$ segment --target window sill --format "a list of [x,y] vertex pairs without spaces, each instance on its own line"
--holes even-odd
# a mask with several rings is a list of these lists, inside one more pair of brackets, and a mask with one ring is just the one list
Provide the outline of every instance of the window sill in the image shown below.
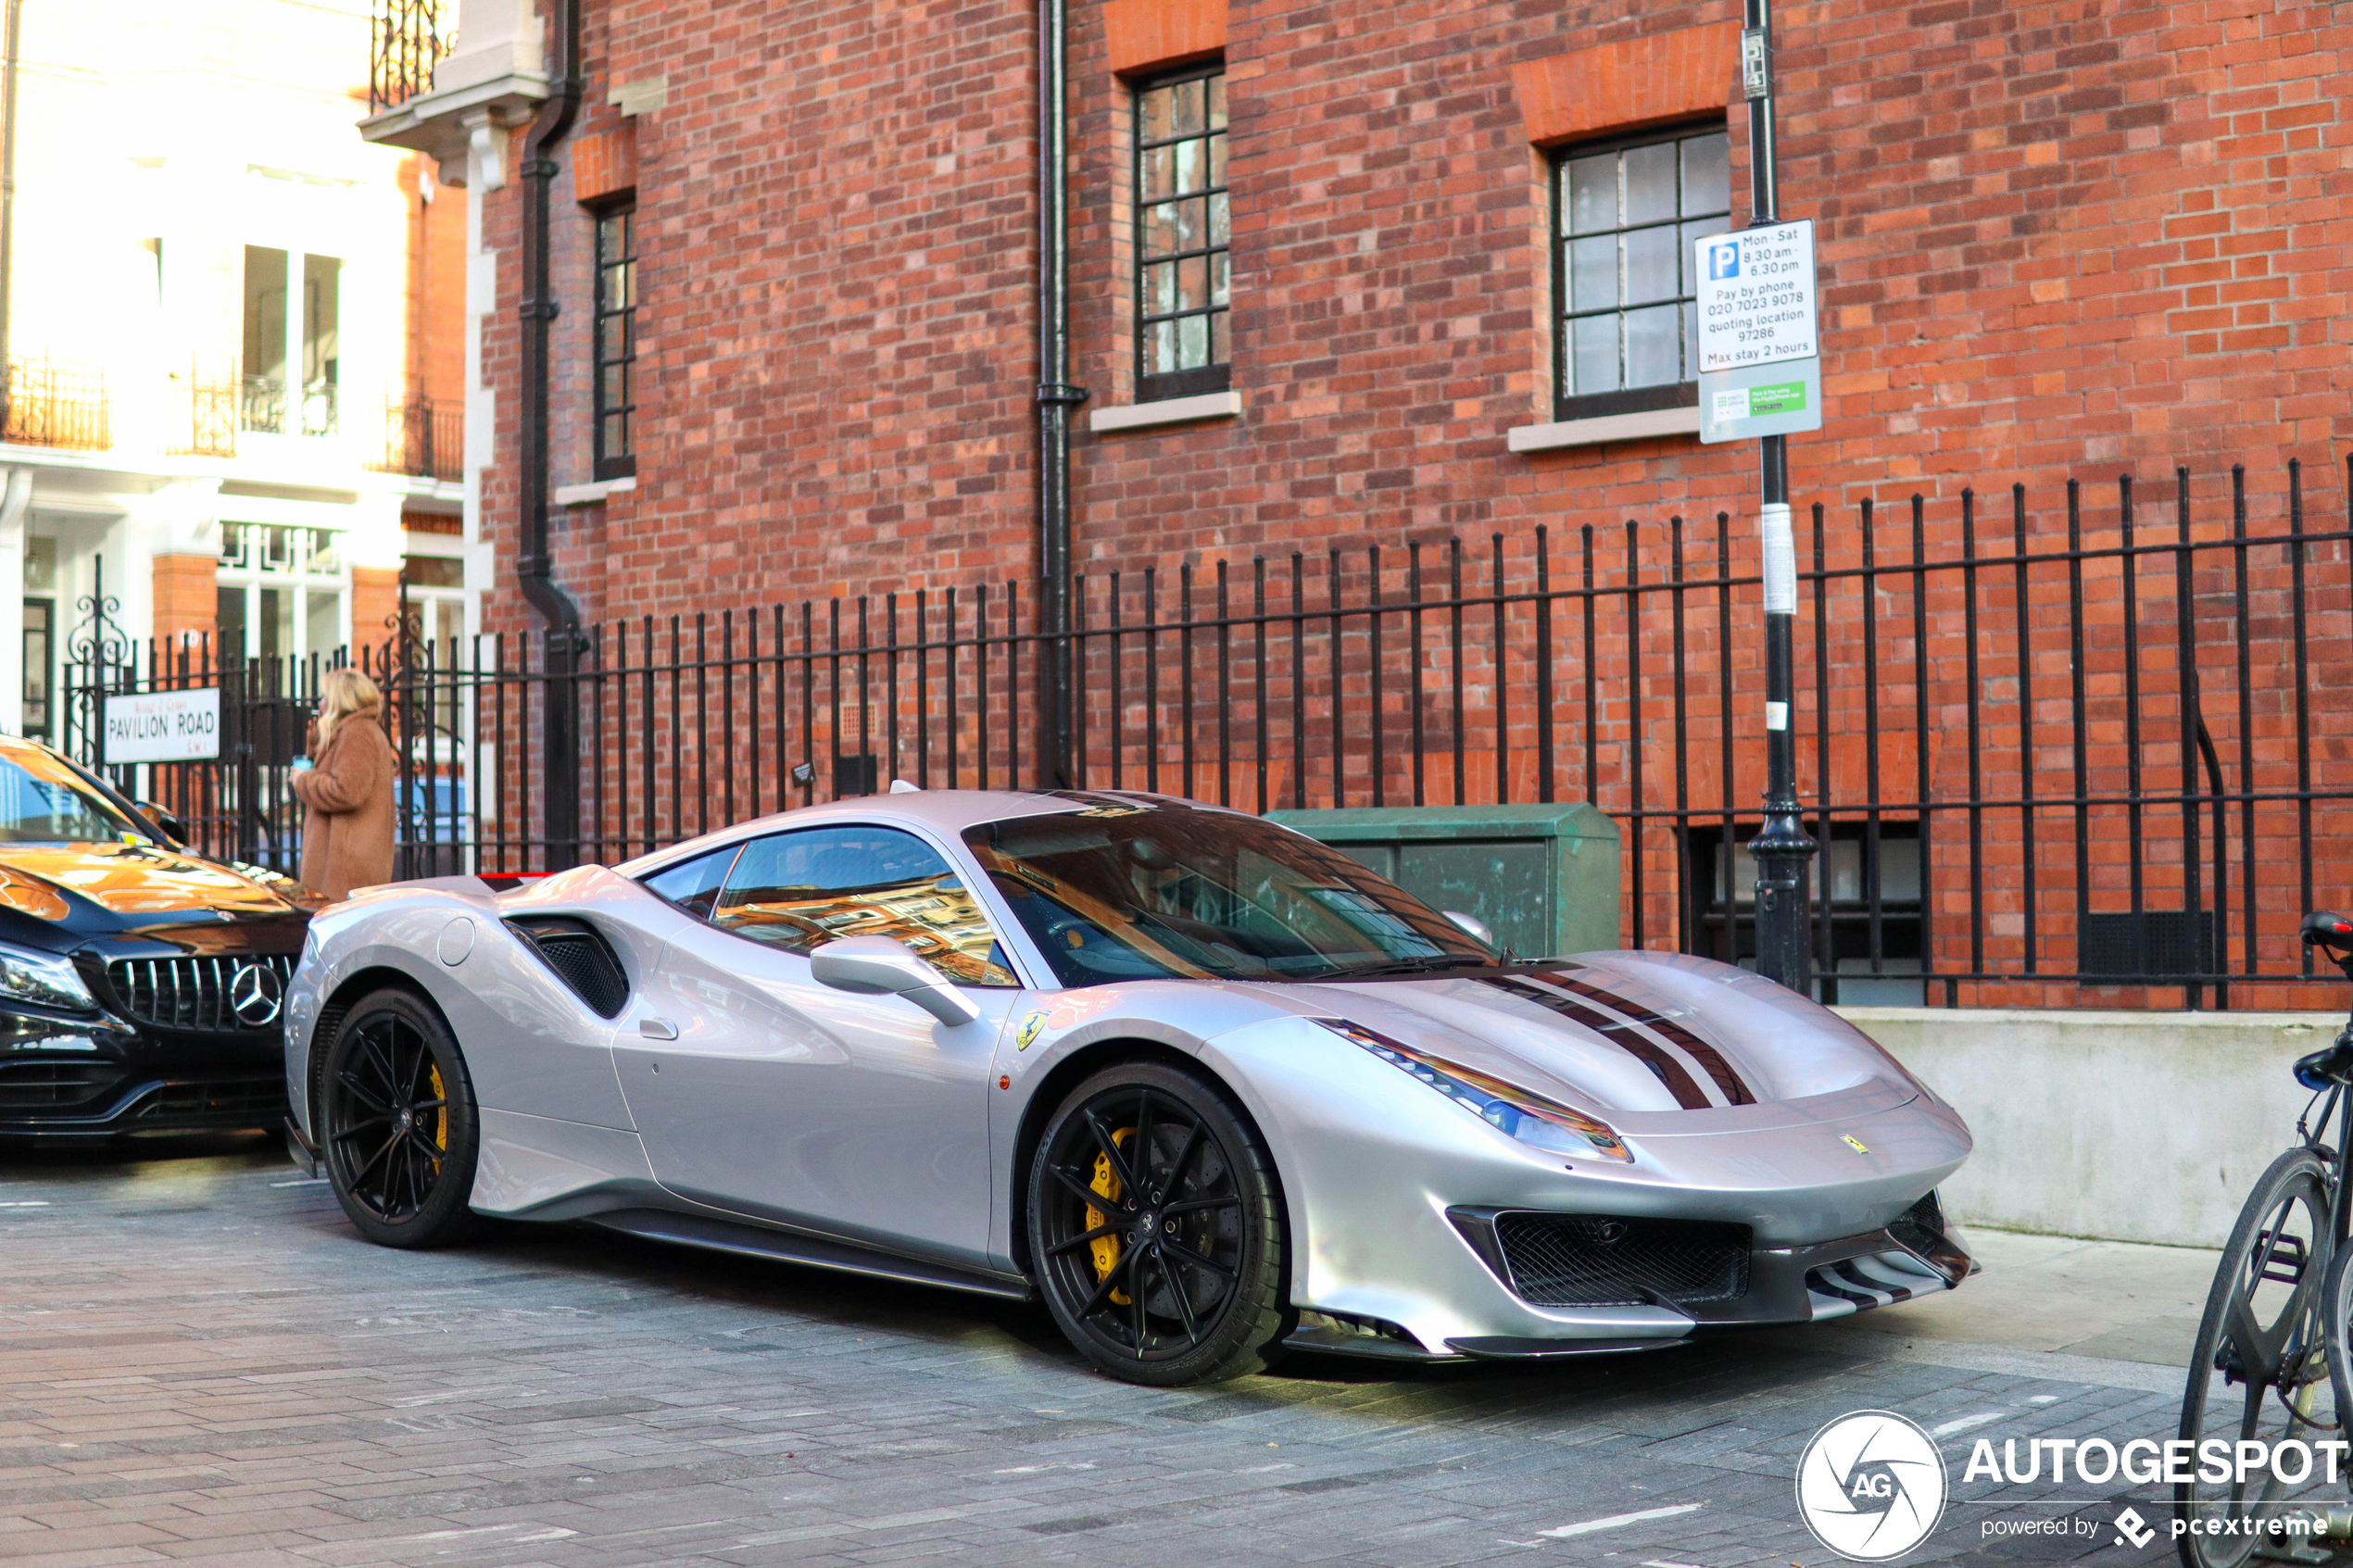
[[1516,427],[1508,431],[1508,449],[1516,453],[1543,451],[1616,442],[1698,433],[1701,415],[1695,405]]
[[570,508],[598,504],[612,495],[634,491],[637,485],[635,475],[618,478],[554,487],[551,498],[556,505]]
[[1228,390],[1184,397],[1165,399],[1141,404],[1099,408],[1089,413],[1089,430],[1099,433],[1238,417],[1243,409],[1243,400],[1239,390]]

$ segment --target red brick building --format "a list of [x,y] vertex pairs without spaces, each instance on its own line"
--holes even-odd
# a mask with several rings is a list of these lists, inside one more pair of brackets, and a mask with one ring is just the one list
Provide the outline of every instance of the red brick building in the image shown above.
[[[2141,541],[2229,535],[2234,462],[2256,537],[2286,528],[2286,462],[2301,458],[2308,510],[2340,516],[2348,406],[2353,43],[2328,6],[2221,0],[1962,0],[1909,6],[1815,0],[1775,19],[1782,214],[1818,224],[1825,422],[1790,444],[1793,496],[1827,507],[1826,570],[1860,565],[1859,502],[1884,508],[1881,565],[1913,549],[1912,494],[1927,557],[1957,559],[1962,487],[1980,492],[1973,550],[2057,552],[2032,570],[1886,601],[1887,667],[1864,663],[1859,579],[1824,578],[1801,677],[1845,694],[1800,715],[1809,800],[2009,800],[2054,770],[2080,807],[2200,725],[2234,766],[2179,840],[2285,778],[2334,744],[2294,718],[2283,629],[2299,599],[2322,621],[2346,599],[2343,538],[2233,563],[2230,553],[2067,560],[2063,482],[2083,478],[2085,542],[2120,547],[2115,477],[2139,480]],[[1068,0],[1065,114],[1072,423],[1068,509],[1075,571],[1234,575],[1267,557],[1281,606],[1291,553],[1387,551],[1346,581],[1402,596],[1404,551],[1462,539],[1477,591],[1507,599],[1533,585],[1538,527],[1568,582],[1581,529],[1604,531],[1606,581],[1753,574],[1754,446],[1702,446],[1689,376],[1689,239],[1747,221],[1747,123],[1738,103],[1736,5]],[[581,109],[553,143],[548,456],[553,576],[590,622],[1036,581],[1039,563],[1039,26],[1034,6],[579,1]],[[1468,747],[1467,798],[1544,792],[1543,747],[1607,744],[1557,781],[1563,796],[1754,809],[1746,730],[1729,782],[1716,734],[1752,712],[1754,589],[1730,588],[1739,631],[1713,589],[1667,596],[1690,616],[1670,732],[1661,624],[1612,610],[1558,654],[1557,681],[1648,694],[1642,711],[1570,713],[1541,741],[1513,640],[1442,639],[1460,703],[1355,777],[1398,798],[1453,799],[1452,755]],[[469,0],[433,91],[369,122],[371,134],[435,150],[470,188],[476,234],[468,583],[487,632],[536,625],[514,576],[522,522],[528,119],[543,111],[558,0]],[[2201,908],[2180,851],[2138,826],[2123,859],[2020,844],[2027,809],[1926,860],[1925,908],[1953,908],[1967,973],[2000,968],[2130,881],[2133,907]],[[2306,890],[2247,880],[2309,841],[2309,827],[2267,815],[2218,853],[2251,967],[2286,962],[2277,919]],[[1694,816],[1644,821],[1629,935],[1692,945],[1702,912],[1675,884]],[[1415,661],[1406,650],[1335,653],[1315,704],[1383,713]],[[2308,684],[2338,684],[2348,649],[2339,615],[2304,629]],[[1387,696],[1342,688],[1365,658],[1403,659]],[[2264,676],[2210,712],[2191,686],[2228,691],[2235,659]],[[1225,698],[1198,693],[1167,721],[1199,727]],[[2175,516],[2175,468],[2191,470],[2192,516]],[[1859,705],[1865,678],[1902,721]],[[2057,854],[2037,891],[2017,873]],[[2005,491],[2028,486],[2022,533]]]

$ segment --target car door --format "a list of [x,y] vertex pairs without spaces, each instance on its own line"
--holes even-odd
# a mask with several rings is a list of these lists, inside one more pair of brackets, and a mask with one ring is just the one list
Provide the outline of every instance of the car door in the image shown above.
[[[1022,992],[984,912],[948,858],[916,834],[887,826],[830,823],[749,840],[710,895],[711,868],[681,877],[663,954],[615,1037],[622,1081],[657,1178],[681,1197],[840,1235],[986,1263],[991,1181],[987,1124],[988,1076],[997,1038]],[[976,1022],[949,1027],[900,997],[846,994],[812,979],[808,950],[841,936],[881,934],[903,940],[961,986],[982,1012]]]

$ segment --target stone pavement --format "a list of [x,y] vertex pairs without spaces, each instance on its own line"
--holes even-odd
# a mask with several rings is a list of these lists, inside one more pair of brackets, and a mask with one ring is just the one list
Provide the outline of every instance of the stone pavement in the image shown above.
[[[2153,1487],[2051,1502],[2052,1487],[1959,1481],[1971,1436],[2166,1436],[2211,1254],[1983,1235],[1988,1272],[1959,1293],[1832,1324],[1727,1336],[1678,1350],[1534,1369],[1498,1365],[1406,1369],[1302,1357],[1274,1374],[1207,1390],[1139,1390],[1085,1371],[1039,1310],[660,1247],[585,1228],[510,1229],[460,1251],[403,1255],[358,1241],[328,1195],[260,1143],[210,1143],[184,1159],[0,1155],[0,1561],[32,1568],[155,1562],[328,1568],[409,1565],[872,1564],[939,1557],[963,1564],[1592,1564],[1616,1568],[1831,1563],[1793,1506],[1795,1456],[1825,1421],[1862,1408],[1899,1411],[1942,1436],[1957,1499],[1914,1562],[2171,1561],[2162,1538],[2140,1552],[2111,1544],[2120,1507],[2164,1518]],[[2095,1533],[2061,1541],[1988,1539],[1985,1519],[2081,1515]]]

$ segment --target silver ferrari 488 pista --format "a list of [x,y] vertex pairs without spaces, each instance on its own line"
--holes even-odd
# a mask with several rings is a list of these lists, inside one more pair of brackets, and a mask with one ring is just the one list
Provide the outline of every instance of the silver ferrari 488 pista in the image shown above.
[[1077,1349],[1110,1374],[1156,1386],[1228,1378],[1262,1368],[1289,1347],[1412,1361],[1546,1357],[1667,1348],[1713,1327],[1818,1320],[1956,1286],[1972,1269],[1933,1192],[1971,1148],[1959,1115],[1869,1038],[1816,1003],[1735,967],[1662,952],[1512,956],[1332,848],[1249,814],[1132,793],[912,791],[783,812],[612,868],[584,866],[501,895],[468,877],[374,887],[316,916],[284,1008],[292,1131],[367,1239],[399,1248],[451,1242],[478,1216],[592,1223],[648,1237],[1043,1303]]

